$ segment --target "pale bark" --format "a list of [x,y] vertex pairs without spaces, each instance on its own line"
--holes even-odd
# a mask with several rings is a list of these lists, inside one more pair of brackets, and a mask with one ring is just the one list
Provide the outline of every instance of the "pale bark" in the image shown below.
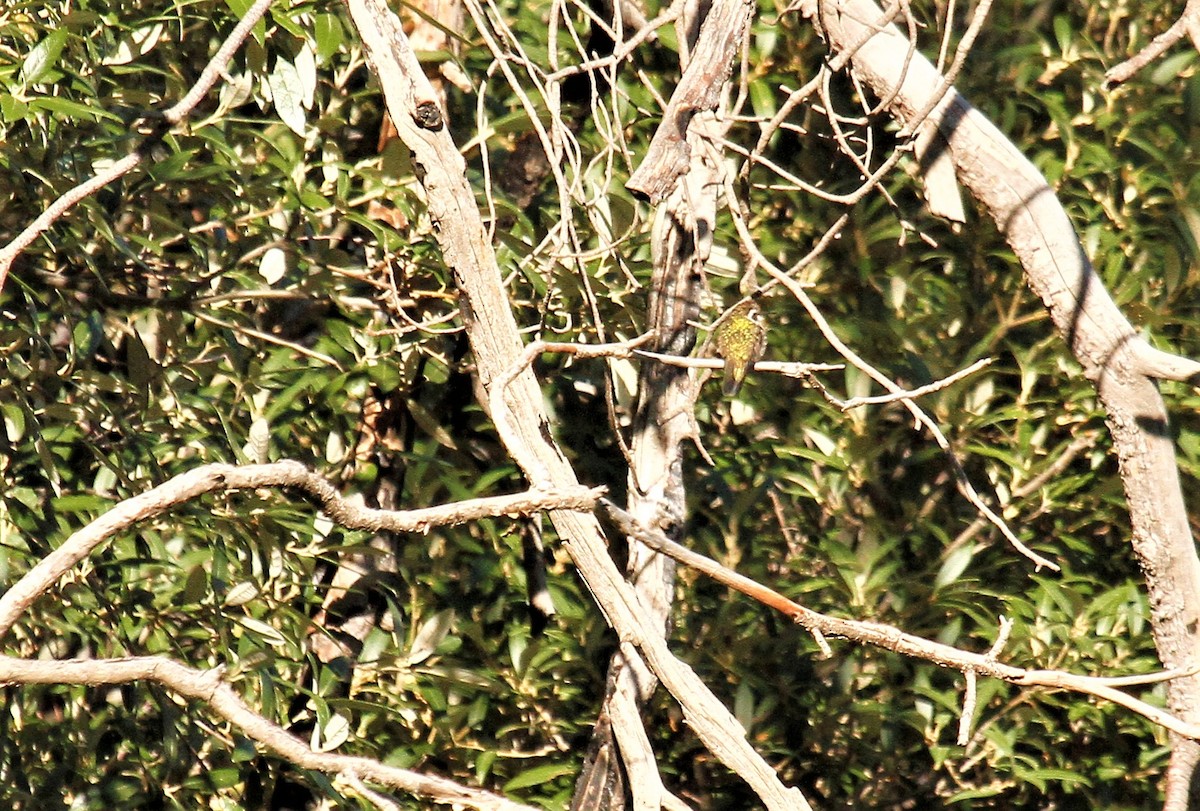
[[[522,344],[497,264],[465,172],[465,163],[448,132],[434,93],[395,18],[382,0],[348,0],[351,17],[365,45],[368,60],[381,85],[391,118],[413,155],[445,261],[460,292],[460,305],[481,383],[491,406],[491,415],[504,446],[534,486],[578,484],[575,473],[554,441],[534,372],[526,367],[513,376],[510,370],[521,368]],[[809,808],[798,789],[785,787],[768,764],[749,746],[744,730],[704,683],[671,654],[648,610],[614,565],[595,515],[552,510],[549,518],[603,613],[622,641],[635,646],[649,667],[679,703],[689,726],[720,761],[747,781],[769,810]]]
[[0,655],[0,682],[27,684],[117,685],[140,681],[157,682],[181,697],[200,702],[243,734],[282,758],[303,768],[349,779],[352,783],[360,779],[410,793],[429,803],[479,811],[533,811],[532,807],[477,788],[462,785],[453,781],[383,764],[374,759],[317,751],[252,709],[224,679],[223,669],[197,670],[165,657],[153,656],[95,660],[28,660]]
[[[1055,326],[1095,387],[1106,410],[1130,512],[1133,547],[1144,573],[1152,610],[1153,634],[1163,665],[1175,669],[1200,660],[1200,564],[1188,524],[1167,414],[1154,379],[1195,379],[1200,364],[1152,349],[1118,309],[1089,262],[1071,222],[1044,177],[991,122],[944,82],[933,66],[912,48],[907,38],[893,25],[876,26],[885,14],[872,0],[850,0],[841,3],[807,4],[802,10],[819,25],[834,53],[853,51],[852,70],[879,98],[890,99],[888,110],[909,133],[919,128],[921,114],[931,111],[961,182],[993,220],[1019,260],[1030,288],[1042,298]],[[1200,750],[1198,742],[1172,735],[1173,756],[1167,783],[1167,809],[1186,809],[1188,788]],[[1178,718],[1193,723],[1200,721],[1200,675],[1194,674],[1168,682],[1169,707]]]

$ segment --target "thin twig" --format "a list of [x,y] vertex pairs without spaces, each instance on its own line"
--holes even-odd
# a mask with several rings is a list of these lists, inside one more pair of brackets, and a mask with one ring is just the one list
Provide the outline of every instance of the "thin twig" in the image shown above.
[[[844,364],[760,361],[753,364],[754,371],[773,372],[792,377],[806,377],[815,372],[836,371],[844,369]],[[688,368],[711,369],[723,368],[724,363],[720,358],[681,356],[658,353],[647,350],[635,350],[632,354],[653,359],[665,365]]]
[[200,321],[204,321],[220,328],[242,333],[262,341],[291,349],[298,354],[312,358],[343,372],[342,366],[332,357],[294,342],[255,328],[237,324],[220,319],[201,311],[193,311],[192,315]]
[[[1075,437],[1057,458],[1040,473],[1024,484],[1013,489],[1008,503],[1019,501],[1040,489],[1049,481],[1057,476],[1069,467],[1080,453],[1096,445],[1097,437],[1093,431]],[[944,558],[969,541],[989,524],[983,517],[978,517],[973,521],[941,552]]]
[[173,125],[177,125],[185,120],[217,81],[224,76],[229,62],[246,37],[266,12],[273,0],[256,0],[208,63],[191,89],[178,103],[164,112],[164,118]]
[[929,384],[910,390],[904,390],[883,395],[856,397],[843,401],[837,401],[837,405],[843,412],[866,405],[875,405],[915,398],[944,389],[955,383],[988,366],[994,361],[990,358],[983,358],[967,367]]
[[[1159,57],[1186,35],[1196,39],[1196,29],[1200,24],[1200,0],[1188,0],[1181,15],[1171,27],[1157,36],[1144,48],[1132,57],[1110,69],[1106,72],[1103,85],[1105,89],[1110,89],[1128,80],[1147,65]],[[1195,45],[1200,50],[1200,42]]]
[[970,739],[971,724],[976,710],[977,700],[977,673],[975,669],[969,668],[963,671],[965,679],[965,686],[963,704],[956,743],[960,746],[966,746]]

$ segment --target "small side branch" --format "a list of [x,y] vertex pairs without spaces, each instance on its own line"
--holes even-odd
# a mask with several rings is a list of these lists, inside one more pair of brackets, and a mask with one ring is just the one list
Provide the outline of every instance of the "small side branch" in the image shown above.
[[[752,365],[754,371],[775,373],[794,378],[807,378],[816,372],[837,371],[845,368],[843,364],[759,361]],[[665,354],[644,350],[636,350],[633,354],[656,360],[666,365],[686,368],[709,369],[723,369],[724,362],[718,358],[681,356]]]
[[890,393],[885,395],[857,397],[844,401],[839,401],[838,404],[842,411],[846,411],[863,406],[883,404],[923,396],[944,389],[955,383],[988,366],[994,361],[990,358],[984,358],[941,379],[915,389]]
[[1109,69],[1105,74],[1104,89],[1110,89],[1128,80],[1145,67],[1163,54],[1185,36],[1190,37],[1195,47],[1200,51],[1200,0],[1189,0],[1185,6],[1184,11],[1172,26],[1156,37],[1144,48],[1131,58]]

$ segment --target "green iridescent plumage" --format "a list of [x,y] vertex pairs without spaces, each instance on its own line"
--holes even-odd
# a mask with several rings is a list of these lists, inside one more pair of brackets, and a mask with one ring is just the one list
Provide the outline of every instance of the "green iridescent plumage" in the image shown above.
[[715,338],[717,352],[725,360],[723,390],[725,396],[735,396],[739,390],[751,365],[762,356],[766,343],[766,327],[756,302],[746,301],[736,306],[725,321],[718,326]]

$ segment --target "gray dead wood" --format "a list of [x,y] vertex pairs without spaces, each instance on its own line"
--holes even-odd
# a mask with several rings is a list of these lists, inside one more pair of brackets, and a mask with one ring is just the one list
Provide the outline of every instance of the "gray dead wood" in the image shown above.
[[[522,344],[498,267],[465,172],[465,162],[449,134],[435,96],[398,22],[383,0],[348,0],[351,18],[363,42],[368,61],[384,93],[387,108],[403,140],[412,152],[445,261],[460,292],[459,302],[480,381],[492,406],[492,418],[508,451],[534,486],[564,486],[578,483],[575,473],[553,440],[536,377],[528,366],[513,377],[510,370],[521,365]],[[731,713],[687,666],[676,660],[649,618],[650,613],[611,560],[604,536],[595,515],[552,510],[550,520],[601,610],[623,643],[635,647],[652,671],[680,704],[686,722],[715,757],[747,781],[768,809],[806,809],[810,807],[798,789],[785,787],[768,764],[750,747],[743,730]]]
[[[1168,416],[1154,379],[1196,380],[1200,364],[1151,348],[1118,309],[1089,262],[1071,222],[1044,177],[989,120],[952,88],[932,113],[962,183],[993,220],[1019,260],[1030,288],[1041,297],[1056,327],[1098,393],[1105,408],[1129,508],[1133,532],[1132,544],[1144,574],[1152,610],[1153,635],[1164,667],[1178,669],[1200,660],[1200,566],[1183,502]],[[852,58],[852,69],[880,98],[892,98],[889,110],[907,130],[914,131],[944,85],[938,72],[919,52],[902,68],[911,46],[896,26],[883,26],[871,37],[872,21],[883,19],[883,11],[870,0],[849,0],[822,6],[809,2],[802,11],[820,26],[833,51],[841,53],[870,36]],[[1188,807],[1188,790],[1200,752],[1200,744],[1172,734],[1172,759],[1167,781],[1167,810],[1180,811]],[[1167,698],[1172,712],[1188,722],[1200,722],[1200,674],[1170,681]]]

